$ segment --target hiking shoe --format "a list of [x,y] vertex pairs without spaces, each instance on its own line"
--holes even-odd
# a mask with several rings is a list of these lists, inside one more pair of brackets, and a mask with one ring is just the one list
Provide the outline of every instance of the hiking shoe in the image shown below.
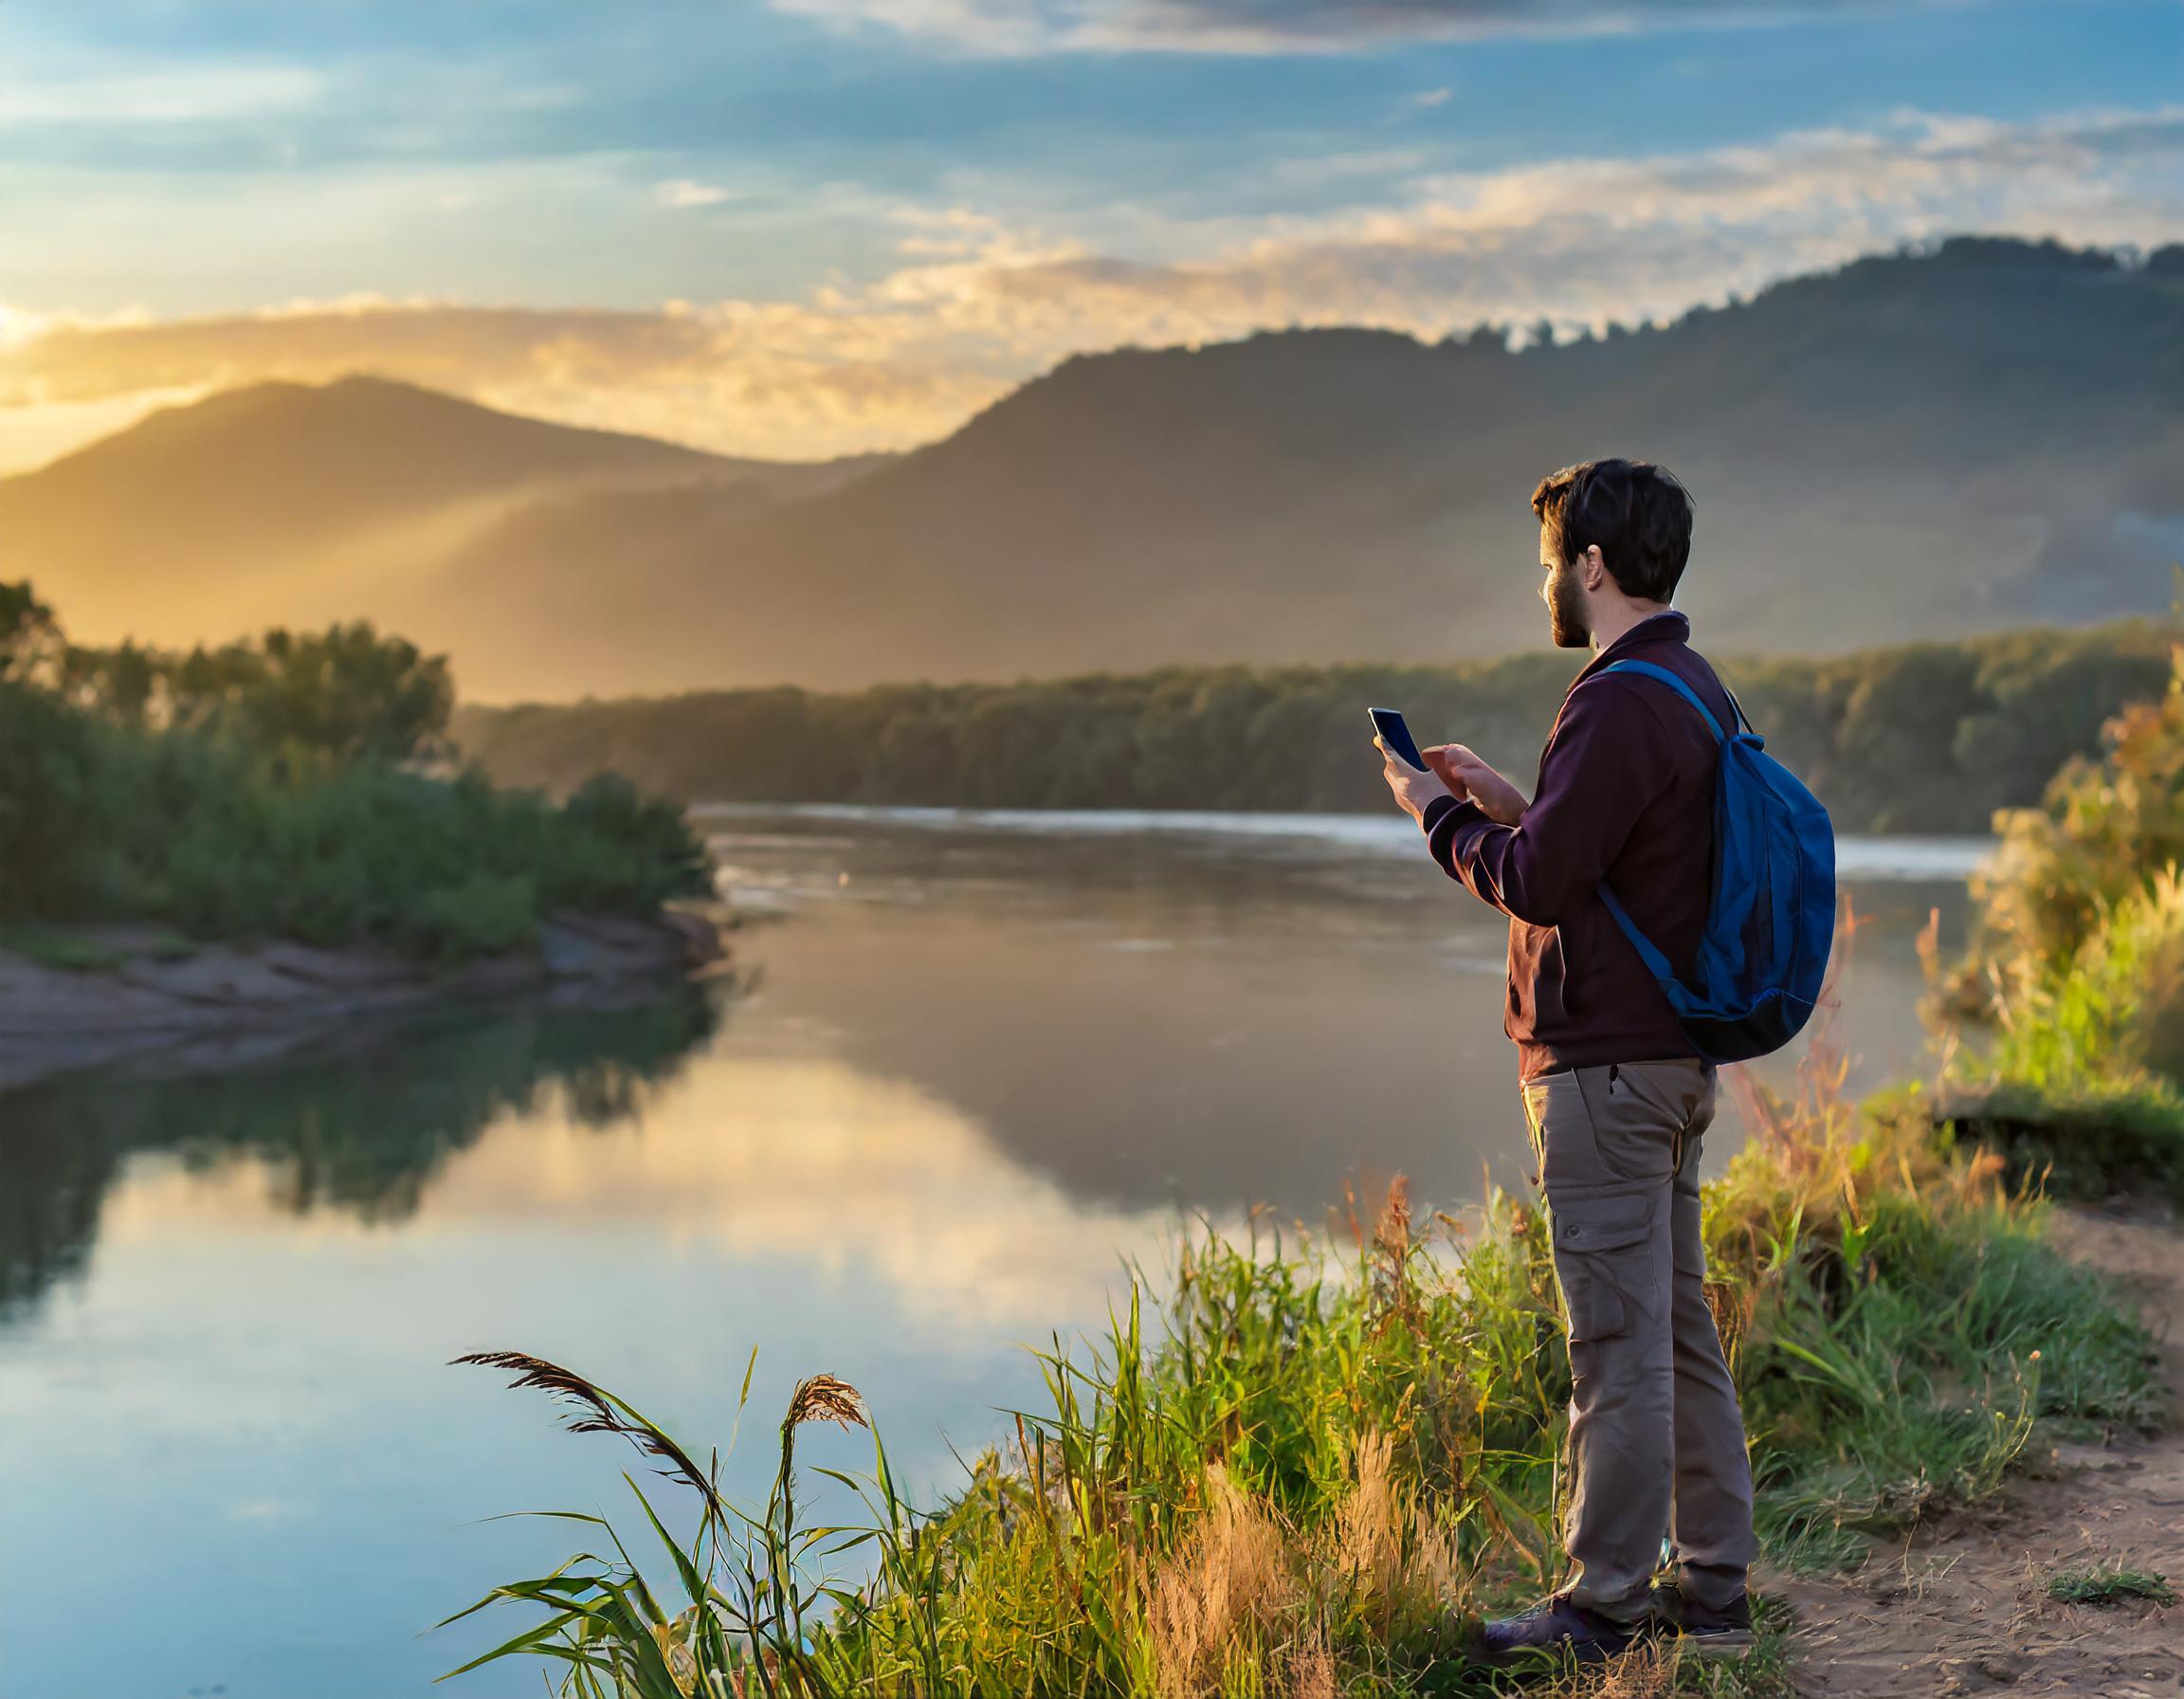
[[1683,1643],[1695,1652],[1738,1652],[1751,1646],[1755,1639],[1748,1595],[1740,1595],[1729,1605],[1719,1610],[1702,1606],[1679,1590],[1662,1596],[1666,1615]]
[[1656,1620],[1649,1615],[1632,1622],[1620,1622],[1574,1602],[1566,1595],[1558,1595],[1517,1617],[1487,1620],[1481,1628],[1479,1653],[1489,1662],[1503,1662],[1529,1653],[1567,1652],[1582,1663],[1599,1662],[1623,1652],[1657,1629]]

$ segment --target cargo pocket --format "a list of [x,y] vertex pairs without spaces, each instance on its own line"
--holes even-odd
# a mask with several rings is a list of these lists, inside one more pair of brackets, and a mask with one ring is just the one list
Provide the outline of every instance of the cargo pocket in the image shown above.
[[1643,1197],[1625,1197],[1552,1205],[1555,1268],[1563,1291],[1572,1344],[1615,1337],[1629,1331],[1639,1318],[1636,1311],[1652,1306],[1653,1276],[1649,1200]]
[[1544,1183],[1551,1200],[1559,1187],[1597,1185],[1601,1178],[1592,1113],[1576,1072],[1566,1069],[1540,1075],[1520,1087],[1533,1131],[1533,1146],[1537,1165],[1536,1183]]

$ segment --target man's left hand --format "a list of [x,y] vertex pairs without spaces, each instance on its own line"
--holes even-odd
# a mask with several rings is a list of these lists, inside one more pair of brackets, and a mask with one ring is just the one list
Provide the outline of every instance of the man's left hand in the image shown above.
[[1381,739],[1375,735],[1372,742],[1383,755],[1385,766],[1384,776],[1399,806],[1415,820],[1420,819],[1429,804],[1436,798],[1454,795],[1437,773],[1415,769],[1388,749]]

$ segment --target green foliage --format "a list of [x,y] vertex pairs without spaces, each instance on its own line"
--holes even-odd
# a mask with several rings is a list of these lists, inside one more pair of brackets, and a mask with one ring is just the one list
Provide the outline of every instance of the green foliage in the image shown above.
[[2099,1200],[2118,1196],[2184,1198],[2184,1103],[2172,1091],[2131,1085],[2097,1085],[2060,1094],[2003,1079],[1948,1105],[1948,1112],[1960,1136],[1998,1154],[2011,1174],[2058,1197]]
[[2118,1563],[2080,1565],[2059,1571],[2048,1581],[2048,1596],[2061,1602],[2108,1606],[2127,1599],[2143,1599],[2161,1606],[2174,1605],[2178,1596],[2162,1574]]
[[126,953],[107,943],[64,929],[29,925],[0,925],[0,948],[44,966],[75,972],[102,972],[119,968],[127,959]]
[[125,644],[110,650],[66,648],[58,667],[59,687],[70,701],[126,725],[224,736],[264,751],[331,758],[339,762],[400,762],[430,752],[446,730],[455,692],[446,657],[428,657],[405,639],[379,636],[367,622],[301,634],[273,629],[258,639],[180,653]]
[[[638,915],[704,888],[704,853],[670,806],[637,801],[615,780],[562,807],[535,793],[499,791],[474,773],[445,779],[367,763],[288,775],[246,752],[190,734],[155,735],[78,721],[63,711],[64,755],[9,795],[21,808],[0,815],[0,916],[48,921],[151,921],[200,937],[282,936],[324,945],[373,940],[425,957],[456,960],[523,942],[541,917],[562,909]],[[8,686],[0,686],[0,720],[5,720]]]
[[[967,806],[1378,810],[1387,806],[1362,710],[1368,705],[1399,704],[1425,740],[1463,740],[1515,776],[1529,774],[1574,667],[1566,656],[1536,654],[1456,667],[1187,667],[994,685],[897,685],[840,695],[779,688],[463,712],[455,734],[486,769],[504,780],[562,790],[606,767],[688,801],[852,802]],[[1774,750],[1812,784],[1845,831],[1985,831],[1995,810],[2032,803],[2062,760],[2096,747],[2102,723],[2130,701],[2158,694],[2167,667],[2165,640],[2154,627],[2132,625],[2089,631],[2046,631],[1877,650],[1824,661],[1755,660],[1723,664],[1723,672]]]
[[2184,855],[2184,649],[2177,649],[2166,695],[2128,706],[2108,724],[2101,759],[2074,758],[2056,775],[2040,806],[2007,818],[2003,851],[1974,886],[1980,912],[1973,949],[1943,984],[1937,1013],[1974,1025],[1973,1041],[1959,1050],[1953,1073],[1971,1094],[1956,1110],[1968,1131],[2000,1148],[2026,1174],[2051,1167],[2058,1189],[2086,1193],[2152,1186],[2184,1196],[2184,883],[2176,870]]
[[2036,970],[2068,963],[2103,917],[2132,896],[2149,890],[2161,871],[2184,860],[2184,648],[2173,657],[2167,690],[2124,707],[2105,729],[2100,758],[2073,759],[2055,775],[2037,808],[2019,813],[2006,822],[2005,851],[1977,891],[1984,907],[1978,964],[2028,965]]
[[[661,1583],[624,1544],[491,1595],[544,1613],[493,1654],[556,1660],[570,1695],[782,1694],[1451,1692],[1499,1690],[1463,1657],[1465,1617],[1552,1582],[1567,1363],[1542,1217],[1499,1195],[1471,1230],[1441,1217],[1421,1242],[1399,1184],[1376,1228],[1346,1248],[1285,1235],[1258,1220],[1238,1239],[1203,1232],[1187,1244],[1150,1327],[1141,1276],[1099,1342],[1037,1351],[1046,1391],[1005,1443],[974,1460],[955,1498],[929,1513],[906,1504],[877,1442],[869,1474],[834,1476],[864,1507],[843,1525],[804,1525],[789,1473],[793,1407],[774,1491],[762,1508],[736,1508],[687,1450],[577,1375],[532,1361],[519,1382],[573,1396],[587,1427],[624,1434],[698,1495],[700,1532],[679,1543],[648,1502],[642,1515],[669,1551]],[[1855,1112],[1823,1089],[1786,1105],[1706,1196],[1711,1283],[1752,1427],[1765,1527],[1782,1556],[1837,1557],[1941,1504],[1989,1494],[2045,1416],[2146,1422],[2157,1399],[2147,1339],[2096,1277],[2068,1266],[2041,1240],[2041,1206],[2001,1187],[1993,1159],[1953,1153],[1920,1115]],[[1647,1690],[1786,1692],[1772,1652],[1740,1688],[1683,1665]]]
[[2184,886],[2173,868],[2096,910],[2087,933],[2060,959],[2020,954],[1992,1006],[1997,1029],[1984,1062],[1998,1078],[2060,1100],[2119,1090],[2158,1097],[2184,1080]]
[[443,778],[402,764],[446,717],[445,665],[358,627],[191,655],[159,675],[160,714],[111,697],[118,662],[91,686],[0,677],[0,922],[164,923],[194,937],[284,937],[324,945],[372,941],[428,959],[459,960],[526,942],[541,918],[560,910],[638,915],[708,888],[706,853],[674,804],[644,796],[624,779],[603,776],[559,805],[538,793],[499,790],[475,771]]
[[58,643],[58,630],[51,610],[38,600],[30,584],[0,582],[0,682],[25,677],[49,659]]

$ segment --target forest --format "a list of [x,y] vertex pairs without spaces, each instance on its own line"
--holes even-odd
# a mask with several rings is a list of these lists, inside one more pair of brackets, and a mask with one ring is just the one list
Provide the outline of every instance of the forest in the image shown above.
[[[837,694],[774,688],[456,711],[450,731],[466,755],[499,781],[565,792],[608,770],[687,802],[915,804],[970,807],[1378,811],[1388,806],[1364,709],[1373,704],[1402,708],[1422,742],[1463,741],[1526,784],[1577,658],[1543,651],[1451,666],[1205,667],[992,685],[902,684]],[[1720,669],[1769,747],[1809,781],[1847,832],[1975,832],[1989,830],[1995,810],[2030,806],[2066,759],[2098,750],[2102,726],[2126,703],[2161,694],[2169,674],[2169,630],[2151,621],[2076,630],[2047,630],[1875,649],[1822,659],[1725,659]]]

